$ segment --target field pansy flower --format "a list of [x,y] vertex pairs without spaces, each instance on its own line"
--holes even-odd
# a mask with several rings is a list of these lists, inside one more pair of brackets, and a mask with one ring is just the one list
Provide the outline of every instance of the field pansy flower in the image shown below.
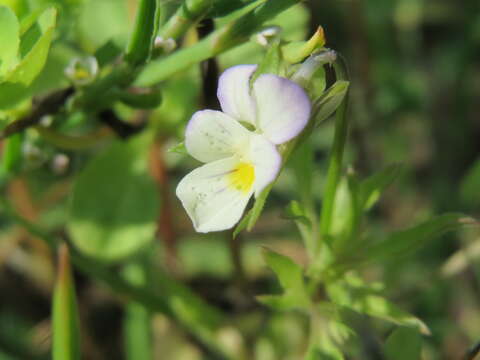
[[[204,110],[196,112],[188,123],[185,136],[185,146],[190,155],[205,164],[186,175],[177,186],[176,193],[198,232],[206,232],[226,230],[234,226],[240,219],[252,195],[258,196],[265,187],[275,179],[280,169],[282,160],[276,146],[290,140],[299,134],[308,122],[311,110],[310,100],[304,90],[293,81],[271,74],[261,74],[250,87],[251,78],[256,69],[256,65],[239,65],[228,69],[220,76],[217,94],[222,111]],[[250,131],[242,123],[246,123],[256,130]]]

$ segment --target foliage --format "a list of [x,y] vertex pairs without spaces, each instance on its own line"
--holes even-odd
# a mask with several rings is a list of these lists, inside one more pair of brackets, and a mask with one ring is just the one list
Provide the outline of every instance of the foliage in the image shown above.
[[[161,356],[174,359],[274,360],[307,359],[400,359],[475,358],[477,346],[467,351],[478,335],[476,289],[479,251],[476,215],[479,203],[480,167],[478,157],[477,85],[479,69],[475,60],[480,20],[478,2],[432,4],[418,0],[327,2],[288,0],[0,0],[0,139],[1,143],[0,322],[0,359],[153,359]],[[274,74],[298,83],[311,98],[311,120],[298,136],[276,147],[282,158],[280,173],[250,204],[235,228],[224,233],[195,234],[175,194],[176,184],[195,166],[184,138],[186,124],[197,109],[218,109],[216,94],[219,76],[227,67],[242,64],[259,64],[250,84],[263,74]]]

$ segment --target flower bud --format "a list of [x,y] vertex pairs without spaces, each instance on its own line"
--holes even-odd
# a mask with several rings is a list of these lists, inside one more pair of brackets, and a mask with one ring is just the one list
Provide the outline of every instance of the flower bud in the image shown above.
[[92,82],[96,77],[99,71],[97,59],[93,56],[83,57],[84,58],[77,57],[73,59],[65,69],[65,74],[68,79],[74,84],[80,86],[86,85]]
[[176,41],[172,38],[164,38],[161,36],[157,36],[154,41],[154,49],[163,53],[167,53],[167,54],[173,51],[177,46],[177,45]]
[[291,77],[291,81],[292,80],[304,86],[308,85],[308,84],[318,69],[325,64],[329,64],[333,63],[336,59],[337,55],[335,51],[330,49],[326,49],[318,53],[313,54],[304,61],[297,70]]
[[265,28],[256,34],[254,35],[253,40],[259,44],[265,47],[269,45],[274,39],[278,37],[282,30],[282,28],[278,26],[270,26],[266,28]]

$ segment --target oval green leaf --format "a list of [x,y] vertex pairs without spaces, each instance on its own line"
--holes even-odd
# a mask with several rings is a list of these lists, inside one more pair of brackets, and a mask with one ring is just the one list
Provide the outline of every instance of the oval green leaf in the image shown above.
[[135,253],[154,239],[158,209],[158,197],[156,187],[147,172],[147,143],[144,138],[137,138],[126,143],[116,142],[109,149],[92,160],[80,174],[75,182],[69,210],[69,218],[68,227],[74,244],[80,251],[89,256],[105,261],[118,261]]

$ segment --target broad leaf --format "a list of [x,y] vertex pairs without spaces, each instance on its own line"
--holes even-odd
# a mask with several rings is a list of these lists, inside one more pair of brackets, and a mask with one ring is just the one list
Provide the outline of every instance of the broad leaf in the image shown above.
[[11,9],[5,6],[0,6],[0,80],[9,70],[14,64],[17,58],[17,54],[20,43],[19,33],[20,29],[19,23],[15,15]]
[[386,360],[421,360],[421,347],[422,343],[420,334],[415,328],[403,327],[397,327],[388,338],[385,344],[385,352]]
[[92,160],[80,174],[75,182],[70,206],[68,227],[74,244],[84,253],[90,256],[107,261],[114,261],[119,260],[134,253],[151,241],[154,237],[158,207],[158,198],[155,185],[147,172],[147,158],[148,142],[144,137],[131,139],[128,143],[116,142],[109,149]]

